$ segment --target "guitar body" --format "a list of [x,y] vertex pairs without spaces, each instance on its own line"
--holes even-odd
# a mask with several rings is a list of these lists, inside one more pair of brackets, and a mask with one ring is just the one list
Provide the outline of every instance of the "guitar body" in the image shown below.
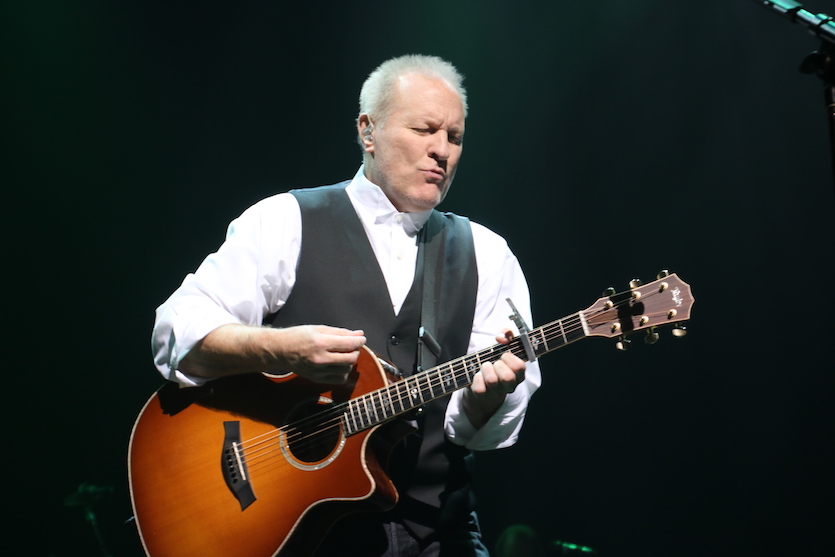
[[347,512],[390,509],[397,501],[397,492],[368,446],[369,438],[380,425],[347,437],[333,406],[384,386],[390,381],[372,352],[364,350],[346,385],[324,386],[293,375],[277,377],[260,374],[241,375],[212,381],[203,387],[182,389],[168,383],[149,399],[135,424],[129,447],[129,475],[132,501],[142,543],[149,557],[254,557],[310,555],[331,525]]

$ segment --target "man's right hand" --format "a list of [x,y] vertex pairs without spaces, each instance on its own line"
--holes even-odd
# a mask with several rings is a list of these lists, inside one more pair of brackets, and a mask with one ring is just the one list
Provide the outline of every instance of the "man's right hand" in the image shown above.
[[213,378],[244,373],[267,371],[291,372],[317,383],[342,384],[359,356],[360,349],[366,342],[365,332],[320,325],[308,325],[283,328],[258,327],[239,324],[227,324],[215,329],[195,345],[180,362],[179,369],[184,373],[198,377]]
[[309,380],[320,383],[339,384],[344,383],[359,355],[360,348],[367,342],[362,330],[357,331],[321,325],[306,325],[273,330],[278,332],[271,347],[276,361],[286,362],[277,368],[286,371],[290,371]]

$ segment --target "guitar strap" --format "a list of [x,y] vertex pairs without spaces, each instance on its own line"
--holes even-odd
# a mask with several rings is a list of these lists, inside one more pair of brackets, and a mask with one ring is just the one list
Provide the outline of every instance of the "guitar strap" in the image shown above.
[[441,265],[438,264],[442,259],[442,231],[445,219],[437,211],[433,211],[420,233],[419,238],[420,247],[417,261],[418,271],[417,276],[422,276],[421,316],[418,337],[417,369],[418,373],[435,366],[441,353],[441,348],[433,335],[435,331],[435,316],[439,310],[436,292],[436,283],[440,278]]
[[[451,307],[442,308],[442,304],[452,304],[466,309],[460,316],[466,315],[470,325],[474,307],[455,295],[467,295],[468,277],[464,261],[471,257],[469,263],[475,265],[472,234],[469,220],[465,217],[433,211],[420,233],[416,275],[421,282],[421,300],[418,338],[417,371],[423,371],[433,367],[443,360],[461,355],[454,350],[442,357],[442,347],[436,339],[446,337],[436,327],[436,319],[441,318],[449,327],[448,315],[442,315],[442,309],[446,309],[448,313],[456,313]],[[444,284],[444,279],[459,280],[459,284]],[[466,346],[469,334],[460,340]],[[457,268],[459,272],[448,273],[449,268]],[[477,286],[477,273],[474,279],[473,286]],[[457,326],[462,326],[462,322],[456,322]],[[471,303],[475,302],[475,292]]]

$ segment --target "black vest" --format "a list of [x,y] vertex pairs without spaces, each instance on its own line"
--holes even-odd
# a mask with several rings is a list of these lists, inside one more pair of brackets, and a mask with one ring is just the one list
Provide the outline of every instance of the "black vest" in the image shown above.
[[[292,191],[301,208],[302,240],[295,285],[285,305],[272,319],[273,326],[320,324],[364,330],[369,348],[408,375],[415,372],[422,299],[423,269],[418,265],[412,286],[398,315],[394,314],[384,277],[359,219],[345,191],[347,182],[338,185]],[[421,535],[422,526],[432,529],[466,519],[473,507],[469,489],[472,455],[465,449],[448,441],[443,433],[443,421],[448,399],[442,398],[426,405],[425,410],[416,418],[418,433],[407,437],[394,451],[390,473],[402,496],[395,512]],[[424,229],[435,231],[432,238],[423,238],[419,248],[419,262],[423,253],[437,253],[437,261],[426,261],[426,268],[434,273],[435,309],[433,335],[442,349],[436,363],[443,363],[466,353],[474,315],[478,280],[474,249],[469,220],[452,214],[434,211]],[[426,242],[439,242],[440,249],[424,250]]]

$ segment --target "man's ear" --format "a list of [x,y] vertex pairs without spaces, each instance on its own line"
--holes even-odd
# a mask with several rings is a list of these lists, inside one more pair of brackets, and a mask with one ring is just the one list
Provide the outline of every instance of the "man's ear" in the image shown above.
[[374,150],[374,125],[367,113],[362,113],[357,120],[357,130],[359,135],[360,141],[363,146],[366,153],[372,153]]

